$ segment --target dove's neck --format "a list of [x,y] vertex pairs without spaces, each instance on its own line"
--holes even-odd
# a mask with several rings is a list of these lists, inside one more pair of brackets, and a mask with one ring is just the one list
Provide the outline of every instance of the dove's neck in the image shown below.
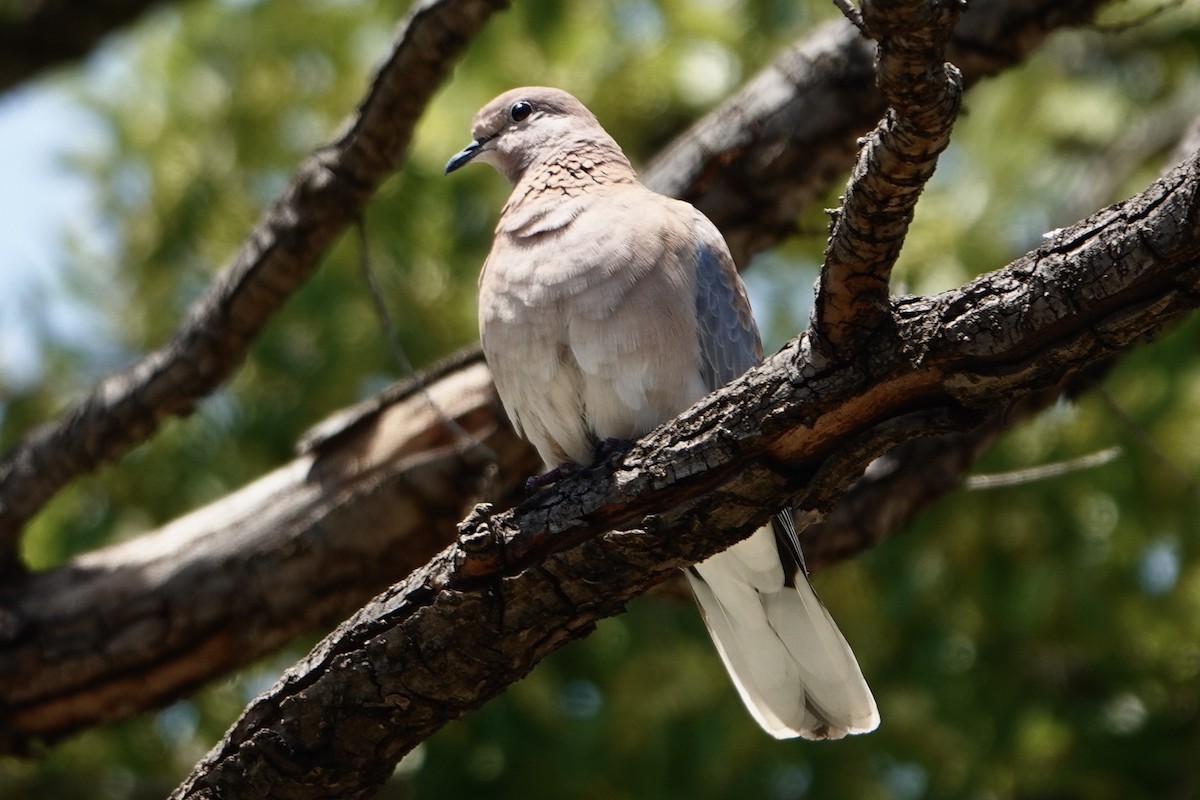
[[497,231],[520,237],[544,234],[566,227],[584,208],[585,196],[627,185],[638,185],[636,173],[619,147],[611,139],[604,137],[573,142],[569,147],[557,148],[529,165],[516,179],[512,193],[502,212]]
[[530,163],[515,180],[514,194],[536,192],[574,194],[574,190],[586,190],[596,186],[636,182],[636,173],[618,145],[610,137],[587,137],[552,149]]

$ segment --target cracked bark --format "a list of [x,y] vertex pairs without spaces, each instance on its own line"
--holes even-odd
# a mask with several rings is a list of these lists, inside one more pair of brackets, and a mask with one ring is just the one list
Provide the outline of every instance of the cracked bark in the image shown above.
[[588,632],[599,618],[620,612],[631,598],[685,565],[701,560],[755,530],[773,509],[791,501],[819,516],[837,506],[852,475],[902,440],[973,431],[1029,398],[1057,389],[1117,354],[1145,342],[1200,304],[1200,159],[1200,152],[1140,195],[1064,230],[1013,264],[948,293],[894,300],[895,319],[907,348],[874,351],[865,359],[837,363],[821,356],[802,335],[757,368],[621,453],[497,515],[481,506],[462,524],[458,542],[364,607],[254,702],[172,798],[256,796],[269,787],[272,797],[368,797],[402,755],[448,721],[482,704],[528,672],[546,653]]
[[962,102],[962,76],[957,68],[944,60],[947,43],[965,4],[960,0],[889,0],[864,0],[862,15],[867,32],[879,42],[876,56],[879,90],[889,106],[880,123],[864,140],[839,210],[835,214],[814,308],[813,331],[817,344],[848,355],[881,332],[891,333],[888,302],[891,271],[900,253],[920,193],[933,174],[940,154],[950,143],[950,133]]
[[[5,583],[0,598],[0,747],[19,750],[37,739],[52,740],[99,721],[124,717],[178,697],[192,686],[260,656],[295,634],[341,620],[386,585],[421,564],[452,538],[457,511],[433,500],[447,490],[480,485],[489,467],[480,459],[459,455],[462,445],[413,407],[411,384],[393,389],[319,427],[300,459],[225,500],[139,539],[136,547],[155,554],[151,559],[133,558],[133,545],[98,551],[50,572]],[[821,29],[785,53],[740,92],[681,137],[645,175],[649,183],[705,207],[744,256],[788,233],[800,205],[826,189],[836,173],[851,163],[854,138],[869,126],[862,109],[883,109],[871,83],[871,48],[849,27]],[[924,503],[958,483],[952,470],[934,471],[935,456],[925,451],[902,467],[860,480],[853,496],[867,498],[804,535],[811,566],[845,557],[892,532]],[[1016,62],[1054,26],[1076,21],[1098,3],[998,2],[979,0],[963,18],[951,48],[969,80]],[[423,376],[435,398],[454,385],[473,402],[451,414],[499,454],[497,494],[532,472],[537,459],[505,428],[487,376],[470,357]],[[266,602],[246,604],[239,594],[195,594],[206,583],[251,574]],[[974,450],[968,442],[940,457],[960,471]],[[326,542],[334,531],[350,544],[339,548]],[[330,570],[331,580],[316,579],[319,570]],[[260,278],[253,271],[244,276],[248,285]],[[409,415],[430,429],[412,428]]]
[[423,392],[411,381],[384,411],[340,437],[337,448],[316,448],[214,505],[174,521],[159,532],[84,555],[66,566],[0,586],[0,744],[6,750],[24,751],[35,739],[47,740],[166,701],[200,683],[274,649],[317,625],[335,625],[367,598],[419,566],[446,543],[443,531],[452,529],[481,490],[488,463],[478,447],[441,423],[448,416],[492,451],[503,453],[514,469],[491,480],[490,490],[501,494],[516,488],[537,462],[502,419],[487,367],[478,358],[447,363],[445,377]]

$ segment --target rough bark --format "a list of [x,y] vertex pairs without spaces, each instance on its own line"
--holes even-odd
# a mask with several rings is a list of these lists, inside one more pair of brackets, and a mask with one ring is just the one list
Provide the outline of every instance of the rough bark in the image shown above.
[[975,429],[1031,395],[1053,390],[1080,373],[1150,339],[1200,304],[1200,152],[1147,191],[1064,230],[1013,264],[945,294],[893,301],[903,348],[871,349],[867,358],[841,362],[828,359],[800,336],[761,366],[608,461],[563,480],[504,514],[480,506],[462,525],[457,543],[363,608],[255,701],[172,798],[367,796],[389,775],[394,762],[444,723],[475,708],[527,673],[543,656],[589,631],[599,618],[620,612],[630,599],[683,566],[723,549],[760,525],[773,509],[793,500],[804,510],[821,515],[837,505],[852,477],[898,441]]
[[[19,750],[35,739],[54,739],[104,719],[121,718],[178,697],[194,684],[261,656],[297,632],[342,620],[376,592],[427,559],[453,538],[454,515],[437,498],[446,485],[478,487],[493,467],[474,457],[458,458],[434,419],[424,434],[402,425],[412,387],[399,387],[333,419],[309,441],[309,454],[255,484],[278,487],[278,496],[248,489],[141,539],[136,546],[157,554],[149,561],[132,557],[135,545],[96,552],[54,571],[8,583],[0,591],[0,710],[0,747]],[[680,138],[646,175],[648,182],[710,207],[729,238],[752,250],[773,243],[791,227],[779,223],[797,213],[797,202],[821,192],[852,159],[861,108],[883,109],[871,85],[871,51],[853,29],[822,29],[788,51],[733,98]],[[926,503],[958,483],[944,465],[966,466],[969,443],[938,458],[924,450],[890,473],[881,469],[859,482],[854,496],[867,498],[804,537],[809,563],[814,566],[845,557],[894,530]],[[1055,24],[1071,20],[1096,4],[1004,3],[980,0],[961,21],[956,52],[977,69],[968,79],[1016,61]],[[536,460],[529,448],[509,435],[485,380],[469,389],[470,408],[452,405],[457,416],[499,455],[497,493],[532,471]],[[187,600],[208,576],[245,575],[252,569],[257,592],[272,602],[247,604],[240,593],[209,595],[204,604]],[[361,471],[321,485],[345,494],[344,503],[303,482],[320,472],[297,464],[343,463],[364,458]],[[435,397],[465,378],[449,367],[422,377]],[[320,558],[334,577],[327,581],[311,579],[312,566]],[[344,536],[357,544],[341,547],[324,541]],[[359,453],[364,449],[391,459],[379,462]],[[248,287],[262,278],[256,271],[245,276]],[[247,545],[242,523],[247,521],[254,533]],[[865,70],[868,79],[847,81],[847,76]],[[738,210],[759,202],[757,216]],[[179,546],[181,529],[189,531],[187,547]],[[103,652],[83,647],[104,640]],[[459,368],[476,369],[469,357]],[[145,670],[147,681],[131,679]]]
[[934,171],[939,154],[950,144],[950,133],[961,104],[963,86],[960,70],[944,60],[947,42],[963,9],[962,0],[904,1],[865,0],[861,17],[867,33],[880,42],[876,54],[879,90],[889,107],[879,124],[862,140],[856,165],[831,230],[814,309],[814,333],[820,346],[849,352],[882,325],[888,324],[890,273],[900,254],[919,196]]
[[[446,544],[445,535],[482,493],[490,453],[503,453],[511,470],[492,479],[487,491],[504,494],[537,462],[502,419],[488,370],[479,358],[448,363],[428,391],[411,382],[383,411],[338,438],[337,446],[317,448],[213,505],[182,518],[153,534],[82,556],[63,568],[24,577],[0,587],[0,693],[0,746],[11,751],[170,700],[194,685],[245,663],[316,627],[334,625],[367,598],[419,566]],[[443,424],[449,417],[475,440]]]

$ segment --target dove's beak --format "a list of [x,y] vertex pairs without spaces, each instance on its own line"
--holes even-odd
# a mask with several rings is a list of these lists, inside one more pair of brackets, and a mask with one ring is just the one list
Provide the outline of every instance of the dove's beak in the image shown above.
[[482,139],[477,139],[452,157],[447,163],[445,169],[445,173],[448,174],[467,164],[482,152],[484,144],[486,140]]

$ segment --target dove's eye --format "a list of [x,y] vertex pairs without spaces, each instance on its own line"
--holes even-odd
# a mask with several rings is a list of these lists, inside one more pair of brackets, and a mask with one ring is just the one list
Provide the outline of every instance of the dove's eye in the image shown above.
[[529,117],[533,110],[532,106],[529,102],[521,100],[515,103],[509,108],[509,117],[514,122],[520,122]]

